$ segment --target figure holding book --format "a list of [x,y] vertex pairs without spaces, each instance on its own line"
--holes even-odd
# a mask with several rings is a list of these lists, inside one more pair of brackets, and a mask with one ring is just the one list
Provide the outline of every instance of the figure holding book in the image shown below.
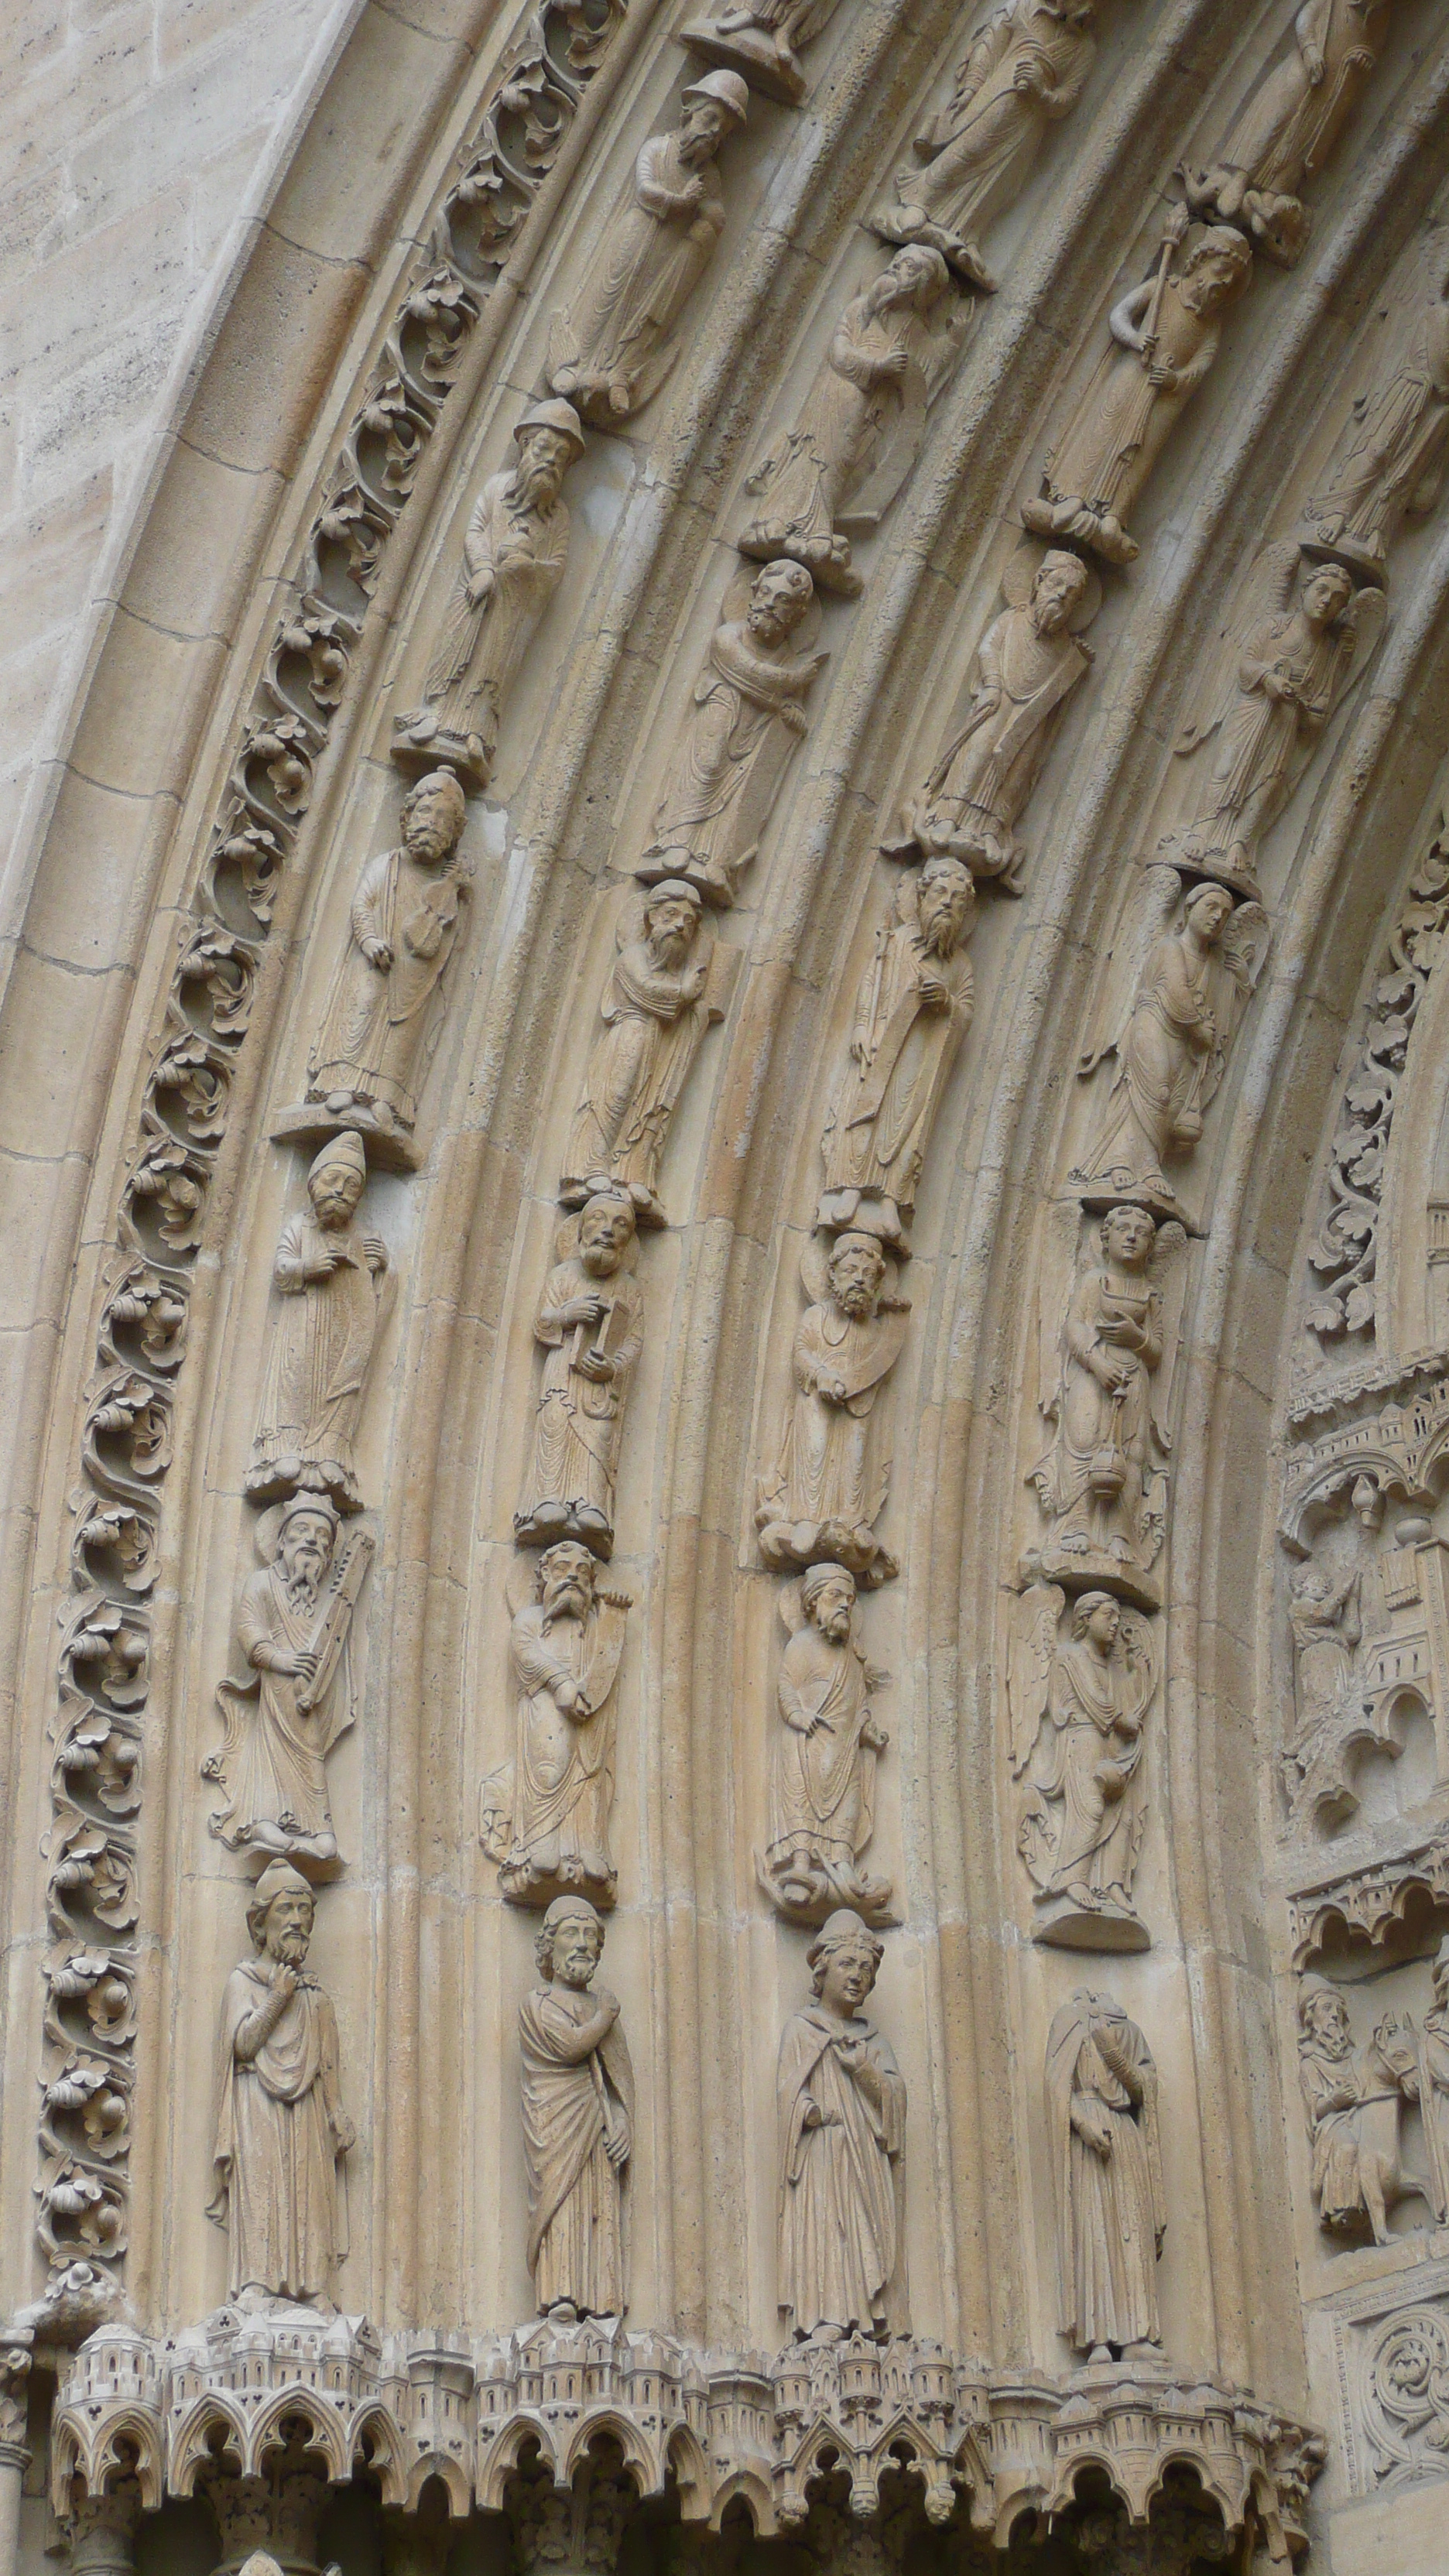
[[520,1544],[549,1546],[564,1538],[579,1540],[605,1561],[613,1551],[618,1457],[628,1385],[643,1342],[642,1298],[630,1266],[635,1247],[635,1211],[627,1192],[600,1189],[559,1233],[562,1257],[550,1272],[534,1322],[535,1337],[546,1353],[529,1480],[514,1523]]

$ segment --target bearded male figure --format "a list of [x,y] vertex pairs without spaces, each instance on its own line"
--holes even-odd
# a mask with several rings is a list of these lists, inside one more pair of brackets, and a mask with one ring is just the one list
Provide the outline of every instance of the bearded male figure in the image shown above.
[[228,2295],[244,2309],[265,2309],[273,2298],[310,2304],[325,2315],[333,2315],[331,2278],[348,2251],[346,2205],[341,2162],[355,2142],[355,2130],[340,2104],[338,2027],[332,2002],[305,1966],[316,1905],[307,1881],[285,1861],[272,1861],[257,1881],[245,1918],[256,1955],[231,1971],[223,2000],[218,2059],[214,2159],[217,2183],[207,2214],[229,2233]]
[[511,1661],[519,1688],[511,1840],[495,1839],[503,1895],[513,1903],[539,1905],[560,1889],[579,1889],[607,1907],[615,1901],[618,1878],[607,1846],[614,1780],[616,1719],[612,1697],[623,1647],[625,1598],[596,1591],[596,1562],[587,1546],[568,1539],[548,1548],[537,1562],[536,1598],[518,1609],[511,1625]]
[[850,1044],[851,1068],[832,1102],[822,1139],[824,1190],[817,1212],[818,1226],[847,1229],[866,1225],[884,1241],[906,1249],[919,1181],[939,1101],[972,1014],[974,986],[970,961],[961,949],[975,922],[974,881],[957,859],[932,856],[918,874],[903,875],[892,914],[878,934],[872,963],[859,989]]
[[287,1220],[278,1243],[272,1276],[283,1302],[273,1330],[245,1490],[253,1501],[267,1501],[300,1486],[328,1492],[344,1511],[361,1507],[352,1446],[379,1322],[379,1281],[388,1264],[381,1238],[355,1223],[367,1177],[362,1138],[346,1130],[321,1146],[306,1180],[311,1214]]
[[802,701],[825,655],[790,653],[787,643],[815,605],[811,573],[790,559],[768,563],[752,583],[744,618],[728,618],[716,628],[680,742],[673,756],[654,817],[652,841],[635,873],[645,883],[671,878],[687,880],[712,904],[732,904],[741,872],[755,856],[763,826],[793,744],[807,730]]
[[421,707],[394,720],[393,757],[405,766],[430,768],[444,760],[481,789],[492,777],[504,700],[537,625],[565,570],[571,520],[560,495],[566,470],[584,451],[585,442],[577,414],[568,402],[552,399],[531,406],[513,430],[519,462],[487,479],[469,517],[458,578],[425,678]]
[[527,2256],[539,2312],[565,2323],[584,2316],[621,2317],[627,2309],[627,2250],[623,2188],[633,2140],[634,2080],[617,1999],[603,1987],[590,1991],[604,1942],[604,1927],[589,1902],[571,1893],[549,1904],[535,1947],[541,1981],[521,2005],[522,2110],[529,2213]]
[[876,1236],[847,1231],[838,1238],[826,1260],[821,1293],[800,1320],[791,1357],[794,1384],[778,1464],[762,1481],[755,1518],[764,1562],[778,1571],[828,1557],[867,1582],[877,1583],[897,1572],[896,1562],[876,1539],[873,1526],[888,1491],[890,1460],[881,1456],[880,1423],[873,1421],[882,1389],[902,1346],[906,1310],[898,1300],[882,1311],[888,1264]]
[[701,935],[702,901],[694,884],[667,877],[643,901],[639,936],[626,936],[627,914],[620,924],[620,950],[600,1008],[603,1031],[594,1044],[566,1152],[559,1193],[564,1206],[579,1206],[601,1180],[631,1195],[639,1222],[657,1227],[666,1221],[656,1190],[659,1163],[674,1108],[695,1057],[706,1024],[710,941]]
[[830,1903],[854,1905],[867,1919],[886,1921],[892,1885],[858,1866],[874,1831],[874,1760],[890,1740],[873,1718],[869,1693],[885,1678],[870,1668],[856,1634],[856,1584],[846,1568],[827,1563],[811,1567],[799,1588],[800,1617],[785,1648],[777,1694],[781,1728],[775,1752],[770,1839],[760,1867],[761,1884],[773,1902],[793,1919],[819,1921]]
[[643,1343],[643,1302],[637,1283],[624,1265],[635,1239],[635,1209],[628,1195],[606,1188],[587,1201],[576,1222],[577,1248],[551,1269],[535,1318],[534,1335],[546,1352],[529,1482],[513,1525],[520,1544],[545,1544],[565,1537],[582,1540],[602,1560],[612,1555],[618,1455],[629,1383]]
[[1428,2197],[1423,2185],[1404,2174],[1401,2155],[1402,2103],[1420,2089],[1420,2062],[1412,2037],[1392,2016],[1383,2017],[1363,2050],[1356,2049],[1346,2001],[1340,1991],[1322,1975],[1310,1974],[1301,1979],[1298,2004],[1300,2081],[1312,2146],[1311,2187],[1325,2228],[1360,2232],[1366,2219],[1375,2245],[1390,2243],[1388,2213],[1398,2200],[1411,2195]]
[[777,2075],[780,2176],[778,2239],[778,2297],[793,2339],[829,2343],[858,2332],[882,2340],[910,2332],[906,2293],[903,2202],[906,2091],[890,2046],[862,2009],[872,1992],[884,1947],[855,1912],[842,1908],[832,1913],[806,1955],[815,2001],[788,2020],[781,2037]]
[[1037,566],[1026,602],[1009,606],[989,627],[978,646],[969,715],[906,811],[902,835],[885,845],[892,856],[916,846],[928,854],[948,854],[970,866],[975,875],[999,878],[1008,892],[1017,893],[1024,855],[1014,829],[1043,767],[1057,714],[1090,665],[1092,654],[1070,631],[1073,618],[1084,616],[1098,584],[1081,557],[1052,549]]
[[358,1530],[338,1548],[339,1518],[327,1496],[302,1489],[280,1508],[273,1560],[247,1579],[237,1616],[236,1639],[255,1678],[242,1683],[224,1680],[217,1689],[226,1729],[223,1748],[203,1765],[203,1775],[224,1785],[228,1802],[210,1818],[212,1832],[230,1848],[287,1855],[326,1870],[338,1861],[338,1849],[326,1781],[326,1755],[356,1717],[356,1696],[348,1649],[348,1629],[373,1548],[369,1534]]

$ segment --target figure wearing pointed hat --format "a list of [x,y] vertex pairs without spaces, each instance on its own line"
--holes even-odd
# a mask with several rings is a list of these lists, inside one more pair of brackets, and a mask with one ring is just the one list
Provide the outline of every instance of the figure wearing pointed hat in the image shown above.
[[537,402],[524,413],[513,431],[518,463],[486,479],[469,517],[459,572],[428,668],[421,707],[395,721],[393,755],[405,767],[426,768],[445,760],[475,787],[486,787],[493,773],[504,701],[566,564],[571,518],[561,495],[565,471],[585,450],[578,414],[568,402],[556,399]]
[[593,269],[571,309],[556,316],[549,342],[548,377],[553,393],[571,398],[585,419],[602,428],[620,428],[658,391],[678,352],[669,335],[715,249],[726,218],[715,159],[722,142],[748,119],[749,92],[738,72],[716,69],[684,90],[679,126],[671,133],[649,137],[637,157],[632,202],[606,226]]
[[246,1912],[255,1955],[232,1971],[224,1994],[217,2068],[215,2148],[216,2187],[207,2214],[229,2233],[229,2295],[245,2308],[264,2307],[275,2297],[310,2304],[330,2315],[332,2274],[347,2252],[347,2215],[341,2162],[356,2139],[341,2105],[337,2022],[332,2002],[305,1964],[315,1915],[314,1893],[296,1868],[279,1859],[262,1871]]
[[622,2316],[628,2303],[624,2183],[633,2140],[634,2090],[632,2067],[615,1996],[592,1982],[603,1948],[604,1924],[587,1898],[565,1892],[548,1905],[536,1945],[541,1982],[524,2000],[520,2013],[522,2106],[529,2206],[528,2260],[540,2312],[566,2321],[581,2315]]
[[308,1173],[309,1212],[287,1220],[278,1243],[272,1279],[283,1301],[273,1332],[245,1489],[252,1500],[266,1501],[301,1488],[329,1494],[344,1512],[362,1508],[352,1448],[377,1331],[387,1255],[381,1239],[356,1223],[366,1181],[366,1158],[361,1136],[348,1130],[324,1142]]

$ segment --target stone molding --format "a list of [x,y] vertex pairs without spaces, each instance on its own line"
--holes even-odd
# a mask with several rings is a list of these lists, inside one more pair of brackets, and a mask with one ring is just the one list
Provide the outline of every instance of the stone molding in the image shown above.
[[1059,2379],[1037,2372],[995,2374],[921,2339],[795,2346],[777,2354],[712,2352],[668,2334],[535,2321],[502,2335],[416,2331],[381,2335],[362,2317],[250,2316],[223,2308],[204,2323],[168,2340],[102,2327],[78,2351],[59,2390],[52,2437],[52,2504],[65,2526],[124,2469],[148,2510],[208,2488],[222,2460],[243,2481],[262,2480],[277,2454],[320,2456],[334,2485],[366,2467],[379,2481],[383,2507],[414,2511],[429,2480],[441,2480],[452,2517],[509,2509],[517,2472],[551,2471],[554,2493],[567,2493],[602,2442],[616,2444],[639,2499],[677,2493],[684,2521],[717,2530],[730,2503],[742,2498],[761,2537],[800,2530],[819,2482],[843,2471],[850,2479],[850,2515],[863,2524],[882,2511],[882,2480],[903,2469],[917,2481],[926,2521],[939,2528],[956,2514],[1003,2547],[1023,2512],[1051,2519],[1072,2506],[1083,2471],[1099,2470],[1134,2525],[1141,2525],[1173,2466],[1193,2469],[1232,2537],[1251,2519],[1266,2533],[1275,2565],[1303,2548],[1308,2489],[1326,2455],[1321,2436],[1221,2380],[1175,2376],[1166,2363],[1090,2365]]

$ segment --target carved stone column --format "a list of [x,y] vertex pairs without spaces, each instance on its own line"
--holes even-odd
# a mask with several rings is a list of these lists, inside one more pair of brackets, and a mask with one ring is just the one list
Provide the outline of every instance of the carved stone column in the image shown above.
[[0,2345],[0,2576],[15,2576],[22,2478],[31,2456],[24,2442],[31,2356],[27,2341],[17,2340]]
[[135,2557],[135,2540],[140,2518],[140,2488],[135,2478],[124,2478],[97,2495],[88,2495],[76,2503],[70,2525],[70,2566],[73,2576],[132,2576]]

